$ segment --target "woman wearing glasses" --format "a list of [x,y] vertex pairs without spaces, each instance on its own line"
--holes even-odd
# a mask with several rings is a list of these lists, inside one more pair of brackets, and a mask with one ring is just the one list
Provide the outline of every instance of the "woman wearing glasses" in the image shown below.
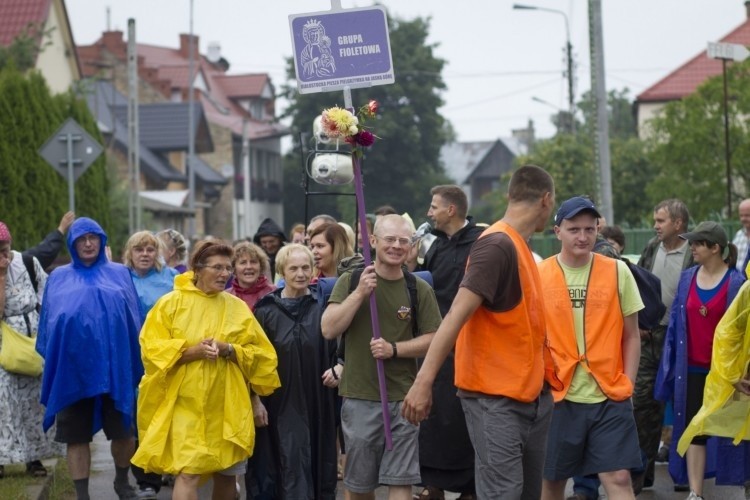
[[220,240],[199,242],[191,259],[191,270],[175,277],[175,290],[158,301],[147,318],[140,337],[145,373],[139,388],[138,419],[140,446],[131,462],[149,472],[175,475],[174,499],[196,499],[200,476],[212,476],[214,485],[213,499],[235,499],[235,476],[244,473],[246,459],[252,454],[255,437],[250,399],[246,386],[250,385],[255,394],[269,395],[279,386],[274,349],[244,302],[223,292],[231,274],[232,248]]
[[271,395],[253,402],[258,436],[247,479],[248,491],[257,490],[256,498],[298,499],[335,499],[337,478],[335,438],[335,408],[331,369],[327,369],[336,347],[335,341],[328,341],[323,338],[320,329],[321,308],[317,300],[317,288],[310,285],[313,269],[313,255],[307,247],[299,244],[289,244],[280,249],[276,258],[276,272],[284,278],[285,286],[260,299],[255,308],[256,317],[276,350],[279,361],[279,376],[283,387]]

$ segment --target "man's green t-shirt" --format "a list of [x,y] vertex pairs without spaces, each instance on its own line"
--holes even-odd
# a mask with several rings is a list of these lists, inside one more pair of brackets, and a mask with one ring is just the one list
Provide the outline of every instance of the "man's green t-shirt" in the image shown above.
[[[380,401],[376,362],[371,353],[370,346],[372,330],[369,300],[365,300],[355,315],[349,328],[345,333],[345,365],[339,388],[340,396],[375,401]],[[389,342],[398,342],[410,340],[413,336],[409,297],[405,279],[388,280],[377,275],[376,299],[380,329],[382,338]],[[415,358],[398,358],[384,360],[388,401],[402,401],[414,381],[417,371],[417,363]],[[441,318],[434,292],[424,280],[417,278],[417,322],[419,334],[435,332],[440,324]],[[351,271],[338,278],[328,303],[342,303],[349,294]]]

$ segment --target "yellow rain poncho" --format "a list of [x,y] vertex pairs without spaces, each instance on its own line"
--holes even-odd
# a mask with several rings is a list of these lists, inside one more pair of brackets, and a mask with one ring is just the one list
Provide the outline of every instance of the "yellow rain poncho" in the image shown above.
[[702,407],[689,424],[678,443],[678,452],[683,456],[694,436],[707,435],[731,438],[736,446],[743,440],[750,440],[750,397],[736,391],[733,385],[747,375],[750,362],[750,337],[748,317],[750,313],[750,281],[744,284],[716,328],[713,344],[711,368],[706,380]]
[[[189,272],[175,277],[175,290],[161,298],[149,313],[140,335],[140,341],[145,373],[139,387],[137,417],[140,445],[131,462],[150,472],[165,474],[208,474],[225,469],[248,458],[253,452],[255,433],[248,384],[258,395],[268,395],[281,385],[277,373],[277,358],[273,347],[245,303],[241,300],[226,293],[207,295],[192,283],[193,273]],[[237,363],[224,359],[194,361],[180,365],[176,364],[186,348],[207,338],[231,343],[236,353]]]

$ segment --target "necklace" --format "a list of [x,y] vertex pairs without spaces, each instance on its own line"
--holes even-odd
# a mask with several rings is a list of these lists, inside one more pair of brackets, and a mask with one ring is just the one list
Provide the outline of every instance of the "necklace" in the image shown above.
[[698,310],[701,315],[701,316],[706,317],[708,313],[708,309],[705,304],[701,304],[701,305]]

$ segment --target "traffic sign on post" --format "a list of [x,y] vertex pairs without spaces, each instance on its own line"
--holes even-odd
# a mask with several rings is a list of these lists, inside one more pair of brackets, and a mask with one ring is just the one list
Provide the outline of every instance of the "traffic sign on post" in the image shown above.
[[707,56],[712,59],[732,60],[733,61],[740,62],[744,60],[750,55],[750,51],[744,46],[740,44],[724,43],[720,43],[708,42]]
[[69,200],[69,209],[74,212],[75,206],[74,184],[77,180],[99,156],[103,150],[102,146],[95,140],[72,118],[68,118],[63,124],[46,142],[37,152],[68,182]]
[[395,83],[385,8],[381,6],[341,10],[335,6],[329,11],[290,15],[289,19],[298,87],[300,94],[330,91]]

